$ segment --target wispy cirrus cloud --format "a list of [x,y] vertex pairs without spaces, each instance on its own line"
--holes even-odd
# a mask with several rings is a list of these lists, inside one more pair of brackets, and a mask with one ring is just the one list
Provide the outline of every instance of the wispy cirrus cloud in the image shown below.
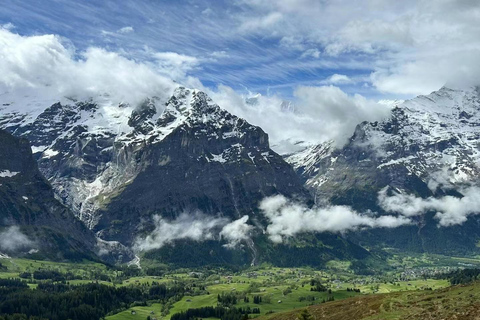
[[[202,2],[182,1],[168,2],[126,1],[121,3],[110,1],[105,1],[94,6],[84,2],[61,1],[53,2],[47,11],[30,1],[13,1],[7,6],[0,8],[0,20],[13,23],[17,28],[17,32],[24,35],[41,34],[56,34],[69,40],[80,52],[93,46],[120,53],[124,56],[140,61],[150,61],[155,59],[145,51],[145,46],[156,52],[174,52],[180,55],[194,57],[202,62],[202,68],[191,69],[188,74],[199,79],[208,86],[227,85],[236,89],[246,86],[252,90],[264,93],[270,88],[279,88],[289,96],[298,82],[313,82],[333,74],[333,70],[350,69],[360,67],[363,73],[365,69],[361,61],[340,58],[322,57],[319,50],[315,51],[303,43],[304,50],[300,51],[285,44],[286,37],[276,38],[265,36],[266,28],[283,28],[284,15],[275,13],[260,13],[255,7],[246,5],[241,2]],[[227,52],[228,56],[218,57],[219,52]],[[303,53],[303,61],[297,61]]]
[[[202,61],[202,68],[190,69],[190,75],[196,77],[209,86],[223,84],[237,89],[243,86],[265,93],[268,88],[278,88],[286,94],[293,92],[297,83],[314,82],[336,74],[362,75],[363,80],[345,87],[350,92],[364,92],[370,96],[408,96],[428,93],[447,83],[454,85],[469,85],[480,81],[477,70],[480,45],[478,19],[480,5],[477,1],[443,0],[433,2],[425,0],[387,1],[370,0],[359,2],[349,0],[331,1],[299,0],[261,1],[256,0],[224,1],[178,1],[172,2],[128,1],[116,2],[111,0],[95,4],[62,0],[53,2],[48,6],[39,6],[33,1],[14,0],[0,9],[0,20],[15,25],[20,33],[53,33],[69,39],[82,51],[91,46],[104,47],[108,50],[117,51],[137,60],[153,59],[144,50],[145,45],[156,52],[174,52],[181,55],[194,57]],[[228,59],[206,59],[217,52],[228,52]]]
[[478,19],[480,12],[480,3],[476,1],[445,0],[435,1],[382,1],[370,0],[359,2],[346,0],[327,2],[310,0],[292,1],[288,0],[270,1],[244,0],[242,5],[254,9],[255,14],[250,15],[252,21],[257,21],[262,16],[270,16],[275,13],[283,19],[275,25],[258,26],[264,35],[281,40],[283,44],[293,43],[292,48],[303,50],[305,55],[313,48],[321,48],[322,55],[357,60],[361,57],[371,70],[370,81],[377,90],[390,93],[410,95],[425,94],[437,89],[445,84],[452,86],[470,86],[480,84],[480,77],[478,72],[480,43]]

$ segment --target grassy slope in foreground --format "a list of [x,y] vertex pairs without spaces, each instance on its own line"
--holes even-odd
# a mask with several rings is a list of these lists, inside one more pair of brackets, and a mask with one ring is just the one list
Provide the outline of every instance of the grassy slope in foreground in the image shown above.
[[[391,319],[466,319],[480,319],[480,281],[469,285],[460,285],[432,291],[414,291],[362,296],[311,306],[307,308],[313,319],[342,320],[346,319],[351,320],[370,319],[368,320]],[[260,320],[298,320],[299,310],[295,311],[272,314],[256,318]]]

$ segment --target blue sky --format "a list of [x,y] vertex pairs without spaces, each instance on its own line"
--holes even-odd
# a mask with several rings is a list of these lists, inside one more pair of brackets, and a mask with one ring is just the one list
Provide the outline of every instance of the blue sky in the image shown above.
[[[477,62],[471,56],[478,54],[478,21],[480,4],[474,0],[403,1],[381,0],[340,0],[336,1],[314,0],[239,0],[230,1],[158,0],[121,1],[10,0],[4,2],[0,11],[1,24],[12,23],[15,31],[21,35],[54,34],[63,37],[65,42],[71,42],[78,52],[93,46],[116,52],[137,61],[150,61],[154,52],[172,52],[195,59],[181,64],[187,74],[199,78],[208,88],[223,84],[238,90],[246,88],[254,92],[278,92],[290,97],[296,85],[315,86],[329,84],[340,86],[346,93],[356,93],[375,98],[403,98],[429,92],[450,81],[449,76],[460,61]],[[469,53],[460,60],[448,59],[456,50],[465,52],[467,42],[471,44]],[[334,74],[345,75],[349,80],[333,83],[328,80]],[[442,70],[431,70],[432,76],[424,76],[429,67]],[[457,78],[473,76],[460,74]]]
[[[384,106],[377,103],[378,99],[405,99],[437,90],[445,85],[455,88],[480,85],[480,2],[475,0],[249,0],[215,1],[177,0],[70,1],[64,0],[9,0],[2,2],[0,12],[0,91],[5,92],[39,89],[43,92],[47,87],[55,95],[69,95],[84,91],[90,96],[107,93],[118,101],[133,103],[162,91],[167,93],[173,82],[205,90],[221,106],[267,131],[274,142],[308,140],[313,143],[328,140],[345,141],[359,122],[379,120],[389,115]],[[255,106],[245,104],[245,97],[262,93]],[[285,113],[284,100],[294,101],[295,113]]]
[[[188,67],[188,74],[200,79],[204,85],[211,87],[223,84],[238,90],[248,90],[261,93],[276,92],[288,97],[298,85],[323,85],[331,75],[340,74],[356,80],[336,84],[349,93],[358,93],[371,97],[402,97],[411,95],[380,92],[373,87],[368,78],[375,69],[373,62],[375,55],[357,50],[334,55],[325,53],[325,48],[329,43],[330,29],[317,35],[302,31],[308,25],[301,25],[302,13],[275,13],[283,8],[268,7],[247,1],[64,1],[19,1],[9,1],[0,8],[0,18],[2,24],[11,23],[15,26],[14,31],[22,35],[55,34],[63,37],[65,42],[71,42],[79,52],[93,46],[117,52],[127,57],[140,61],[151,60],[150,52],[173,52],[198,59]],[[293,16],[289,21],[288,14]],[[308,16],[306,20],[315,18]]]

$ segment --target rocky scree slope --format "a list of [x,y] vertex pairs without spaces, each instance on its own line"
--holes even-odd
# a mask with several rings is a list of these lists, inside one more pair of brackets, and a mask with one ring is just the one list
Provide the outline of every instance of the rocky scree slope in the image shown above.
[[[10,235],[10,239],[2,239],[6,242],[14,241],[3,249],[7,254],[17,256],[46,257],[57,260],[67,259],[80,260],[85,258],[94,259],[97,245],[95,235],[75,218],[71,211],[55,199],[54,193],[49,183],[41,174],[33,157],[29,143],[26,139],[19,139],[0,129],[0,231],[5,232],[4,236]],[[4,242],[0,247],[6,246]]]

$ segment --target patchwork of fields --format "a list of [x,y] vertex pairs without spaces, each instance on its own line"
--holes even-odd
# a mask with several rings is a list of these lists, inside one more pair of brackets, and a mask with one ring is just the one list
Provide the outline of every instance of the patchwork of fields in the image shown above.
[[[250,317],[292,317],[298,310],[306,307],[313,310],[326,310],[332,305],[343,305],[344,301],[365,304],[373,297],[382,303],[382,313],[388,300],[388,306],[402,306],[398,299],[416,299],[449,286],[449,281],[433,275],[465,264],[476,266],[480,264],[477,259],[453,258],[437,256],[399,257],[392,256],[389,264],[397,266],[392,272],[380,276],[372,275],[356,275],[350,270],[348,261],[331,261],[324,270],[316,270],[309,268],[278,268],[266,265],[235,272],[225,269],[179,270],[155,276],[147,276],[140,270],[111,268],[101,264],[92,262],[74,263],[61,263],[23,259],[1,259],[4,268],[0,273],[0,278],[24,278],[32,290],[41,282],[53,280],[35,280],[35,271],[42,270],[54,271],[68,278],[59,281],[75,285],[94,282],[117,287],[136,287],[147,289],[154,284],[163,284],[169,287],[182,285],[185,289],[185,295],[168,301],[150,301],[140,304],[133,303],[130,307],[105,317],[110,320],[135,319],[162,319],[169,320],[172,315],[191,309],[220,305],[219,296],[226,295],[235,297],[234,308],[251,309],[258,308],[260,313],[250,314]],[[322,290],[316,291],[315,283],[322,283]]]

